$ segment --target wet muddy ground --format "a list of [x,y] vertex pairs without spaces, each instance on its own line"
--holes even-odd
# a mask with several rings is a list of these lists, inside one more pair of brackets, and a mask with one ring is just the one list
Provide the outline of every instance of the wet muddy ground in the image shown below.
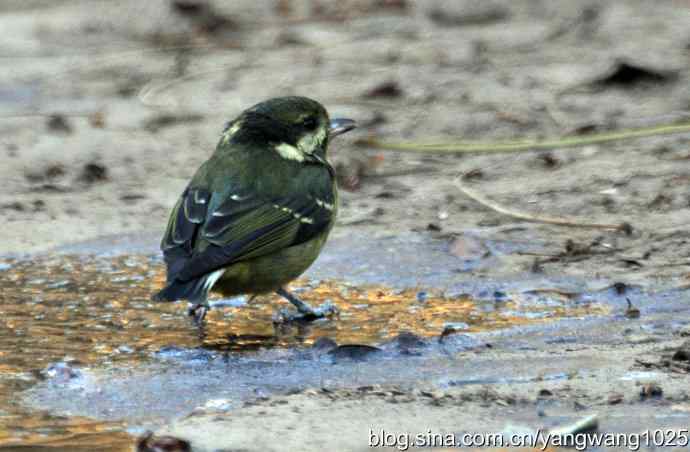
[[[145,428],[189,438],[196,450],[331,450],[334,431],[343,450],[367,450],[368,429],[505,432],[563,425],[597,412],[603,432],[639,432],[645,429],[687,427],[690,411],[687,354],[690,271],[690,148],[687,134],[544,152],[500,155],[416,155],[374,150],[356,143],[366,137],[443,142],[569,136],[687,119],[690,102],[690,6],[687,2],[601,1],[426,2],[373,0],[212,2],[211,9],[175,1],[6,1],[0,5],[0,156],[0,218],[4,223],[0,268],[0,450],[128,450]],[[168,213],[192,172],[211,153],[224,123],[244,108],[269,96],[305,93],[322,101],[334,115],[355,117],[362,126],[330,149],[343,189],[339,221],[324,255],[295,287],[309,301],[333,300],[342,310],[338,320],[297,327],[276,327],[271,321],[278,299],[223,301],[202,332],[193,327],[180,304],[153,304],[148,297],[161,283],[163,270],[156,246]],[[567,228],[523,222],[499,214],[464,195],[454,181],[459,175],[463,185],[495,202],[527,214],[632,226],[621,230]]]
[[[605,432],[633,432],[647,428],[682,428],[688,421],[687,373],[690,363],[677,354],[688,340],[688,294],[682,290],[651,291],[608,283],[565,278],[549,280],[527,274],[478,284],[447,270],[468,262],[451,254],[453,242],[412,234],[382,238],[380,244],[401,263],[413,259],[421,270],[414,275],[387,262],[380,251],[351,248],[351,240],[366,241],[356,233],[347,240],[334,239],[316,267],[292,286],[309,302],[333,301],[342,311],[336,320],[294,325],[273,324],[273,316],[284,303],[275,298],[215,300],[206,327],[199,329],[185,314],[185,305],[152,303],[148,296],[164,279],[160,257],[136,253],[146,240],[131,238],[127,254],[108,240],[69,247],[30,259],[7,258],[3,262],[3,327],[0,344],[4,359],[0,395],[5,446],[61,447],[65,450],[129,450],[136,436],[174,421],[162,431],[191,440],[196,450],[216,450],[223,446],[277,450],[273,441],[280,436],[294,449],[319,450],[332,440],[332,431],[345,432],[342,449],[364,451],[369,428],[392,431],[501,432],[557,426],[593,413],[599,414]],[[387,285],[363,264],[347,283],[337,277],[361,259],[373,266],[390,265]],[[661,394],[642,395],[647,387],[660,388]],[[74,254],[75,250],[88,248],[93,254]]]

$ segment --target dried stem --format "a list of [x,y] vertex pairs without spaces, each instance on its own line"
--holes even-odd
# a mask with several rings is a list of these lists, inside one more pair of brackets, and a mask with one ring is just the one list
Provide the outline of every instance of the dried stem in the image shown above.
[[506,208],[494,202],[465,186],[458,177],[454,181],[459,190],[464,194],[475,201],[501,214],[525,221],[569,227],[575,227],[614,230],[619,231],[629,231],[631,228],[628,223],[614,224],[581,222],[563,218],[553,217],[538,216]]

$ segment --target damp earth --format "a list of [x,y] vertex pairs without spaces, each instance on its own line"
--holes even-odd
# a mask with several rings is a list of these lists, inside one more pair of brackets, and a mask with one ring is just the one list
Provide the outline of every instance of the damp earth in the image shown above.
[[[529,421],[532,403],[527,400],[535,385],[548,392],[567,384],[575,402],[587,406],[603,403],[607,393],[626,381],[637,382],[664,375],[663,368],[622,369],[613,382],[601,368],[602,359],[616,359],[618,353],[638,353],[684,326],[671,314],[685,307],[684,292],[669,290],[653,293],[631,288],[622,297],[620,285],[564,279],[547,282],[531,275],[478,285],[468,273],[463,276],[449,270],[469,262],[452,254],[453,241],[412,234],[379,239],[381,248],[365,250],[349,243],[362,237],[333,241],[312,271],[291,285],[304,299],[316,304],[330,300],[341,310],[337,318],[305,324],[274,323],[275,313],[286,304],[277,297],[216,299],[203,329],[191,322],[183,303],[154,303],[149,297],[164,281],[164,267],[158,255],[136,254],[146,243],[136,239],[119,251],[110,239],[66,247],[51,255],[3,259],[0,351],[3,357],[1,387],[3,444],[51,447],[126,450],[137,436],[173,422],[176,435],[206,416],[240,413],[263,403],[298,404],[323,400],[375,400],[372,406],[423,401],[422,408],[478,402],[483,391],[517,411],[515,420]],[[642,316],[659,320],[643,326],[626,315],[625,298],[643,301]],[[394,258],[402,267],[383,276],[374,269]],[[488,247],[508,253],[521,249],[519,243],[489,243]],[[605,344],[616,345],[603,355],[590,356],[588,352]],[[590,387],[586,396],[575,397],[577,382]],[[336,276],[354,267],[359,268],[346,282]],[[558,350],[582,350],[566,359]],[[413,261],[419,270],[413,273],[403,267]],[[555,402],[553,410],[564,410]]]
[[[658,428],[677,432],[689,426],[690,250],[689,146],[687,134],[539,152],[455,155],[405,154],[368,148],[366,140],[438,142],[516,140],[575,136],[685,121],[690,103],[690,9],[685,2],[530,0],[501,1],[325,0],[253,1],[141,0],[4,0],[0,5],[0,63],[0,219],[3,225],[0,263],[0,451],[130,451],[140,437],[150,450],[161,436],[184,439],[196,451],[239,450],[367,450],[371,432],[468,432],[509,433],[566,428],[594,415],[599,433],[637,433]],[[274,313],[289,306],[275,296],[216,300],[203,330],[192,325],[183,303],[157,304],[149,296],[162,285],[163,266],[157,246],[169,213],[196,168],[210,156],[224,124],[245,108],[267,98],[293,94],[315,97],[334,115],[356,118],[360,126],[328,149],[341,189],[338,221],[323,255],[292,288],[309,303],[333,302],[342,311],[336,319],[305,324],[273,324]],[[563,218],[577,223],[626,224],[619,230],[559,226],[521,220],[538,217]],[[522,214],[522,219],[503,214],[459,189],[457,181],[484,199]]]

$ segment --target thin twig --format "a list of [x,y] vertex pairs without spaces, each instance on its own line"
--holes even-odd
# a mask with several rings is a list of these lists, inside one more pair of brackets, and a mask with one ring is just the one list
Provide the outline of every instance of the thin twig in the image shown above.
[[584,136],[579,136],[542,140],[518,140],[503,142],[488,142],[426,143],[402,142],[398,143],[381,141],[375,138],[364,139],[361,143],[366,146],[374,148],[419,153],[502,153],[547,150],[561,148],[574,148],[617,141],[664,135],[679,134],[690,134],[690,123],[681,123],[601,133]]
[[618,231],[625,231],[631,229],[628,223],[615,224],[597,223],[589,223],[554,217],[535,216],[530,214],[509,209],[498,204],[490,200],[462,184],[460,177],[456,177],[454,181],[459,190],[464,194],[475,201],[501,214],[525,221],[539,223],[549,224],[568,227],[574,227],[615,230]]

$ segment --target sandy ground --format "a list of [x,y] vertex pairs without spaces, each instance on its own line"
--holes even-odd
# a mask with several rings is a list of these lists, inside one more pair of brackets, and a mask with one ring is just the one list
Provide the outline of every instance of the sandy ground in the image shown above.
[[[196,168],[212,152],[224,123],[246,107],[271,96],[299,94],[318,98],[333,115],[354,117],[362,127],[334,145],[330,153],[345,187],[335,236],[346,237],[354,231],[377,236],[413,230],[445,237],[466,237],[469,231],[483,239],[520,241],[535,245],[533,253],[511,253],[499,270],[485,266],[477,276],[502,276],[506,271],[609,278],[650,288],[687,286],[690,281],[690,148],[687,135],[537,153],[452,156],[399,154],[356,146],[357,140],[373,135],[389,140],[454,141],[545,137],[641,126],[687,118],[690,102],[690,8],[688,1],[474,1],[444,2],[352,0],[339,2],[267,1],[213,2],[213,9],[172,7],[170,1],[15,1],[0,4],[0,65],[0,181],[0,218],[4,226],[2,254],[46,252],[57,246],[114,234],[162,232],[170,208]],[[323,410],[336,413],[345,424],[352,417],[400,417],[399,405],[373,395],[337,400],[318,392],[290,396],[285,403],[259,403],[232,419],[232,425],[248,429],[258,414],[282,419],[267,436],[282,438],[281,426],[290,431],[307,432]],[[632,233],[528,224],[495,213],[462,194],[452,180],[465,173],[464,184],[496,202],[525,213],[564,217],[581,221],[632,225]],[[440,428],[451,428],[451,411],[441,411],[417,392],[397,428],[413,428],[418,418],[435,419]],[[478,398],[452,409],[486,420],[488,427],[504,428],[503,422],[490,423],[491,414],[505,409],[500,396],[486,406]],[[482,254],[473,241],[459,241],[455,252],[459,256]],[[602,382],[609,367],[619,374],[633,365],[630,355],[620,367],[598,365]],[[582,355],[597,361],[606,347],[585,346]],[[581,402],[555,391],[559,405]],[[526,386],[525,393],[510,397],[535,397],[537,386]],[[307,412],[312,419],[298,422],[287,414]],[[610,350],[610,362],[628,346],[622,343]],[[585,397],[609,397],[604,389]],[[569,360],[571,355],[562,350],[559,359]],[[671,330],[663,341],[676,341]],[[538,351],[547,357],[550,346]]]
[[[208,20],[174,12],[167,2],[4,2],[0,19],[4,33],[0,79],[2,153],[0,211],[5,227],[3,253],[34,252],[103,235],[162,230],[167,214],[189,177],[213,149],[225,121],[253,103],[275,95],[302,94],[320,99],[334,115],[354,116],[363,127],[334,145],[331,153],[344,179],[360,181],[357,190],[344,193],[337,235],[347,235],[352,228],[378,233],[438,228],[447,235],[478,228],[499,237],[518,238],[528,233],[545,243],[547,256],[561,253],[568,238],[581,247],[604,242],[614,253],[591,253],[575,262],[547,263],[546,271],[646,273],[679,276],[688,270],[687,226],[690,214],[688,139],[677,136],[537,154],[462,157],[401,155],[353,146],[353,141],[373,134],[389,140],[489,140],[562,135],[582,130],[637,126],[682,118],[690,107],[689,7],[686,2],[591,2],[587,7],[575,2],[460,2],[452,8],[442,2],[414,3],[400,10],[395,2],[352,1],[311,12],[299,2],[282,2],[282,9],[267,1],[219,5],[215,14],[228,22],[219,31],[209,32]],[[601,223],[631,223],[633,235],[526,225],[488,210],[460,193],[452,179],[461,173],[470,173],[466,184],[496,202],[524,212]],[[621,74],[598,86],[588,82],[605,79],[622,60],[642,67],[663,78],[657,81],[649,74]],[[531,265],[532,257],[516,264]]]

